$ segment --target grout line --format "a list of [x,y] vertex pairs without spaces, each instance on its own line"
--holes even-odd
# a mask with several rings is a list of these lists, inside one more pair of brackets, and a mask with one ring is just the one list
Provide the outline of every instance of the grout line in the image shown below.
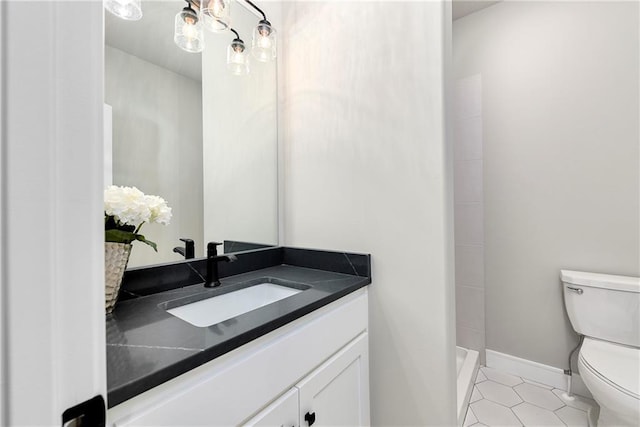
[[[548,409],[535,404],[535,403],[525,400],[525,398],[521,395],[518,392],[514,387],[512,387],[514,392],[525,402],[526,402],[538,408],[551,412],[555,413],[556,410],[551,410]],[[554,395],[562,404],[563,405],[559,408],[557,410],[561,409],[565,406],[567,406],[565,403],[554,394]],[[540,388],[553,394],[551,390],[547,390],[541,387],[538,388]]]
[[466,412],[463,422],[463,426],[468,416],[469,412],[473,415],[477,422],[468,427],[470,427],[474,425],[479,423],[479,420],[473,411],[470,405],[471,404],[467,405],[467,414]]
[[484,290],[485,289],[485,285],[484,282],[483,282],[479,284],[471,284],[463,282],[456,282],[455,285],[457,287],[467,287]]
[[460,283],[456,283],[456,288],[468,288],[485,291],[484,285],[479,286],[475,285],[469,285]]
[[459,159],[454,159],[454,163],[465,163],[481,161],[484,159],[482,157],[478,157],[478,158]]
[[517,419],[520,421],[520,425],[523,426],[525,426],[525,424],[517,415],[511,408],[509,408],[511,412],[516,418]]
[[553,411],[554,413],[566,407],[580,411],[585,413],[586,415],[589,412],[582,409],[570,406],[571,405],[564,404],[564,406]]
[[[484,395],[481,392],[476,386],[474,383],[474,387],[477,392],[482,398],[483,399],[485,399]],[[473,393],[473,390],[472,391]]]
[[[498,405],[510,410],[512,408],[500,403],[495,401],[488,398],[484,398],[484,400],[487,400]],[[522,402],[519,403],[513,406],[516,406],[521,403],[524,403]]]
[[[513,375],[512,376],[520,379],[522,382],[513,386],[507,386],[507,387],[511,388],[522,401],[512,407],[508,407],[501,403],[495,401],[486,397],[482,394],[477,386],[477,384],[488,381],[491,381],[497,384],[506,385],[489,379],[485,374],[486,380],[475,382],[473,386],[477,392],[482,398],[472,404],[475,404],[485,400],[498,405],[507,409],[511,412],[520,423],[521,426],[526,426],[522,420],[517,415],[513,409],[515,407],[526,403],[537,408],[554,414],[561,422],[565,426],[570,426],[558,416],[556,412],[566,407],[568,407],[580,411],[588,417],[588,411],[568,405],[558,396],[553,391],[554,389],[550,390],[532,383],[525,381],[525,378]],[[529,384],[539,388],[546,392],[552,393],[563,405],[553,411],[535,404],[523,398],[523,396],[514,388],[522,384]],[[467,411],[471,411],[477,420],[478,422],[469,427],[482,425],[482,423],[471,407],[472,403],[471,402],[467,406]],[[477,372],[483,372],[480,368]],[[487,368],[482,366],[481,366],[481,368]]]
[[[560,418],[556,413],[556,416],[564,425],[568,427],[570,425],[568,424],[561,419],[563,418]],[[587,417],[587,421],[588,423],[588,419]],[[555,410],[554,413],[555,415]]]
[[482,201],[454,201],[454,207],[457,206],[483,206],[484,202]]

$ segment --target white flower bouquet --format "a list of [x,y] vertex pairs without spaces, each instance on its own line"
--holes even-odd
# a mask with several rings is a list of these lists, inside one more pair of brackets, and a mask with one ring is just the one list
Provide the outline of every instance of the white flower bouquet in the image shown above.
[[104,192],[105,230],[105,241],[110,242],[130,244],[136,239],[150,246],[157,251],[156,244],[146,239],[143,235],[139,234],[140,229],[144,223],[156,223],[164,225],[168,225],[172,217],[172,213],[165,200],[158,196],[146,195],[134,187],[121,187],[111,185]]

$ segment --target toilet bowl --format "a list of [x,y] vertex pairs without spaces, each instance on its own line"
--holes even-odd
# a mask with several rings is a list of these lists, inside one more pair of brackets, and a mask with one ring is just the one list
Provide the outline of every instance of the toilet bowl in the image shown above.
[[600,406],[600,414],[598,425],[606,425],[617,426],[621,425],[640,426],[640,349],[624,346],[586,337],[578,357],[578,368],[582,379]]
[[582,379],[600,407],[597,426],[640,426],[640,278],[561,270],[566,310],[574,330],[585,337],[578,358],[578,368]]

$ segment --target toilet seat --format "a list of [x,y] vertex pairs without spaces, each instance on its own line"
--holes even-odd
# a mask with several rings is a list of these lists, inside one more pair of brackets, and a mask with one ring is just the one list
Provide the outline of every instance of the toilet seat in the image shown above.
[[640,400],[640,349],[599,340],[593,338],[585,337],[580,353],[579,359],[581,366],[585,368],[595,377],[622,393],[635,400]]

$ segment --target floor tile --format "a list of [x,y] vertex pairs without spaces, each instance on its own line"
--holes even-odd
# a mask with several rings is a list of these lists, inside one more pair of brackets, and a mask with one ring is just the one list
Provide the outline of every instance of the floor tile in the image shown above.
[[525,426],[555,426],[564,427],[564,424],[560,418],[558,418],[554,412],[547,410],[526,402],[511,408],[515,414]]
[[566,406],[554,412],[568,427],[588,427],[588,419],[587,412],[574,408]]
[[480,423],[493,427],[502,426],[508,426],[510,427],[522,425],[519,420],[510,409],[498,404],[485,399],[484,399],[470,405],[476,417]]
[[502,384],[508,386],[512,387],[519,384],[523,382],[521,378],[508,374],[502,372],[491,368],[484,367],[480,369],[488,379]]
[[471,408],[468,408],[467,413],[464,420],[463,427],[468,427],[472,425],[477,423],[478,421],[473,412]]
[[565,391],[558,389],[553,389],[552,392],[568,406],[585,411],[587,411],[592,407],[597,406],[597,404],[594,400],[581,396],[575,395],[573,400],[568,399],[564,397]]
[[479,391],[478,390],[476,386],[474,386],[472,392],[470,399],[470,403],[472,403],[479,400],[483,398],[483,397]]
[[551,391],[529,383],[524,383],[518,385],[513,388],[523,400],[545,409],[553,411],[562,407],[565,404]]
[[531,380],[524,378],[522,378],[523,381],[527,383],[528,383],[544,388],[548,390],[552,390],[554,387]]
[[[588,427],[588,410],[594,406],[597,411],[597,403],[591,399],[576,395],[574,401],[563,397],[564,391],[523,378],[511,375],[483,366],[478,373],[465,420],[464,427],[528,426],[555,426]],[[515,385],[509,387],[506,383]]]
[[523,401],[513,389],[502,384],[488,380],[478,384],[476,386],[484,398],[508,407],[511,407],[520,403]]

